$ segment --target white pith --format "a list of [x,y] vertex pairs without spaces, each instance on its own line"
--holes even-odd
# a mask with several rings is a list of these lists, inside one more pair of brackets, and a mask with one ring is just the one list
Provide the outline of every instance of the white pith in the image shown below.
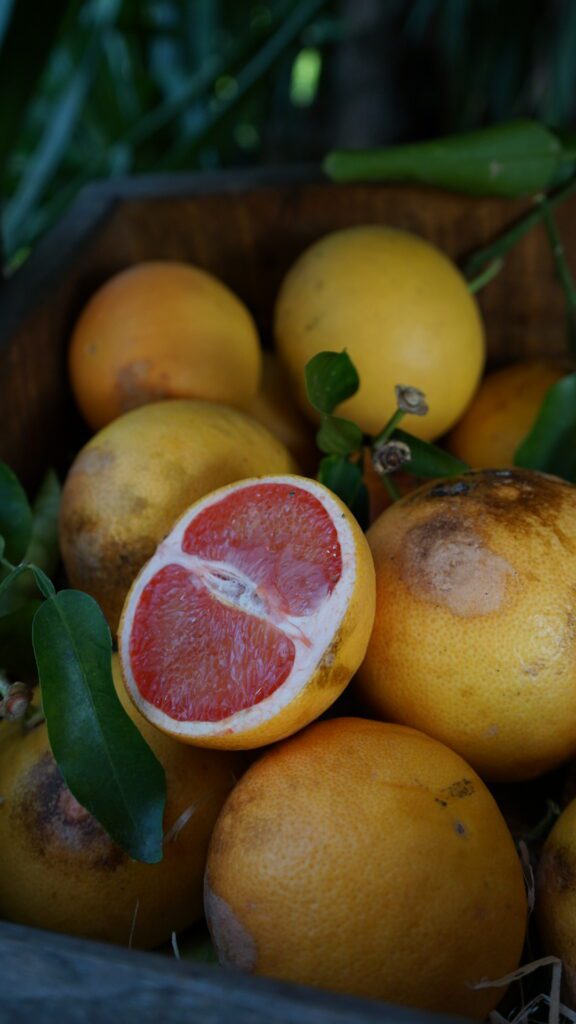
[[[355,585],[357,572],[355,539],[343,508],[331,492],[314,481],[303,477],[285,476],[250,478],[215,491],[197,503],[185,513],[140,573],[132,588],[124,611],[119,640],[119,650],[126,685],[137,705],[148,720],[165,731],[189,737],[215,736],[232,732],[245,732],[278,715],[306,685],[324,656],[329,665],[328,648],[340,628]],[[293,641],[295,649],[295,660],[289,676],[272,694],[259,703],[218,721],[177,721],[143,698],[136,685],[130,663],[129,646],[134,616],[141,594],[149,581],[164,565],[178,565],[199,575],[209,590],[223,602],[257,617],[269,621]],[[185,532],[189,525],[203,510],[219,502],[230,493],[266,483],[291,485],[314,495],[327,511],[336,530],[341,550],[342,573],[332,592],[311,616],[287,616],[278,612],[258,593],[252,580],[227,563],[213,562],[182,553],[181,546]]]

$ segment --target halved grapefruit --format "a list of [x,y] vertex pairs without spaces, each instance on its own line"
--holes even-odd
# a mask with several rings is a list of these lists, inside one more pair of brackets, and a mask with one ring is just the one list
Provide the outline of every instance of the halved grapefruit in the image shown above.
[[287,737],[318,717],[339,696],[362,661],[372,629],[375,603],[374,565],[366,540],[352,514],[331,491],[312,479],[289,475],[244,480],[216,490],[189,508],[135,580],[125,604],[119,629],[119,648],[126,689],[142,714],[162,731],[195,745],[248,750]]

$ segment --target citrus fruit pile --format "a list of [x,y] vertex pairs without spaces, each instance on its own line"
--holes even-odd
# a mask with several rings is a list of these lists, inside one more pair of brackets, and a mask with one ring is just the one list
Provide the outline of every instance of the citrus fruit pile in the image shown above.
[[[74,459],[63,487],[59,541],[68,582],[98,600],[117,645],[113,677],[121,701],[165,768],[168,789],[163,861],[155,866],[131,862],[66,788],[49,748],[44,724],[28,731],[0,725],[1,914],[14,921],[152,948],[204,915],[223,966],[345,993],[480,1018],[496,1007],[522,957],[529,913],[520,858],[491,784],[533,779],[576,756],[576,489],[562,479],[512,467],[515,449],[533,423],[547,389],[566,372],[551,362],[521,365],[484,377],[485,333],[478,307],[460,272],[439,249],[407,232],[369,225],[335,232],[312,245],[287,272],[274,308],[276,353],[261,351],[256,325],[240,297],[204,269],[171,261],[140,264],[113,277],[91,298],[74,328],[69,351],[70,382],[79,408],[95,433]],[[317,478],[316,413],[305,397],[305,366],[319,352],[347,350],[360,375],[360,388],[335,410],[375,436],[395,412],[395,385],[421,388],[431,408],[426,416],[407,415],[405,429],[426,440],[439,440],[473,468],[468,472],[416,486],[406,475],[401,500],[391,502],[374,470],[368,478],[373,521],[366,535],[342,500]],[[573,891],[576,887],[576,812],[569,807],[548,838],[538,874],[537,915],[545,948],[576,966]]]

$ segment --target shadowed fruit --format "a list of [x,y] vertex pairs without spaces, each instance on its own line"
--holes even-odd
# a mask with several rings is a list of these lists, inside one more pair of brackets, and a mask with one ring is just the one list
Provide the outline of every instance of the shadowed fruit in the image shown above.
[[559,957],[563,962],[563,980],[566,990],[566,999],[573,1009],[576,1005],[576,800],[573,800],[560,815],[546,841],[541,856],[536,879],[536,895],[535,908],[543,955]]
[[175,261],[139,263],[114,276],[95,293],[82,312],[73,332],[69,354],[70,380],[76,400],[87,422],[97,430],[124,413],[141,405],[168,398],[196,398],[243,406],[253,398],[259,386],[261,363],[260,345],[255,325],[247,308],[233,292],[214,276],[198,267]]
[[425,485],[381,514],[367,534],[376,565],[377,593],[375,624],[364,663],[357,676],[361,691],[379,717],[419,728],[459,751],[485,778],[513,780],[539,776],[576,753],[576,488],[561,480],[531,470],[478,471]]
[[486,978],[497,978],[518,967],[526,923],[526,902],[521,867],[509,832],[495,802],[482,781],[460,757],[435,740],[405,727],[351,718],[319,722],[274,748],[251,766],[225,804],[212,835],[206,869],[205,910],[214,942],[223,966],[356,995],[482,1018],[500,1001],[502,989],[475,990],[474,983]]
[[128,596],[119,628],[119,648],[126,688],[142,713],[164,732],[196,745],[238,749],[257,747],[288,736],[323,713],[343,691],[364,656],[374,616],[374,571],[368,544],[354,517],[333,493],[316,481],[296,476],[278,476],[238,482],[208,495],[187,511],[138,576]]
[[71,586],[87,592],[98,601],[114,633],[117,627],[124,599],[135,576],[188,505],[216,488],[241,478],[262,474],[291,472],[295,469],[292,458],[282,444],[252,418],[236,410],[210,402],[175,400],[145,406],[114,421],[92,438],[75,459],[64,485],[60,517],[60,541],[63,560]]
[[4,733],[5,723],[0,729],[0,916],[27,925],[121,944],[149,948],[169,939],[172,932],[190,926],[202,915],[202,881],[208,841],[216,817],[242,766],[239,756],[198,750],[169,739],[143,720],[124,693],[116,658],[112,661],[117,694],[165,769],[167,784],[164,859],[158,864],[150,865],[133,861],[113,842],[99,823],[78,803],[67,788],[50,751],[44,723],[24,735],[17,729]]
[[301,470],[307,474],[315,475],[321,455],[315,444],[314,429],[295,403],[291,393],[289,381],[285,370],[275,355],[270,352],[264,352],[262,382],[259,392],[247,406],[246,411],[263,425],[286,446],[293,456]]
[[484,361],[484,333],[476,303],[459,271],[444,254],[418,236],[381,226],[366,226],[337,231],[319,240],[302,254],[284,279],[275,307],[275,334],[277,349],[305,413],[315,415],[305,396],[304,367],[315,354],[327,350],[347,350],[360,376],[360,391],[338,407],[338,413],[358,423],[365,432],[377,434],[396,410],[395,385],[409,385],[425,391],[430,409],[426,417],[408,416],[403,427],[418,436],[431,441],[453,426],[468,405],[480,379]]
[[513,466],[515,451],[529,432],[535,421],[544,398],[549,388],[568,372],[568,368],[557,361],[540,359],[517,363],[490,373],[484,378],[476,395],[462,418],[445,440],[445,447],[473,468],[496,468]]

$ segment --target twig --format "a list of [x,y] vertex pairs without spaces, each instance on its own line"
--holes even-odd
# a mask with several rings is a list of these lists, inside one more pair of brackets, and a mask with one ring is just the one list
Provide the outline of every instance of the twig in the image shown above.
[[576,286],[566,259],[565,249],[559,235],[556,223],[551,211],[549,201],[544,197],[541,202],[543,221],[551,247],[557,275],[564,292],[567,310],[568,330],[569,341],[571,350],[576,353]]

